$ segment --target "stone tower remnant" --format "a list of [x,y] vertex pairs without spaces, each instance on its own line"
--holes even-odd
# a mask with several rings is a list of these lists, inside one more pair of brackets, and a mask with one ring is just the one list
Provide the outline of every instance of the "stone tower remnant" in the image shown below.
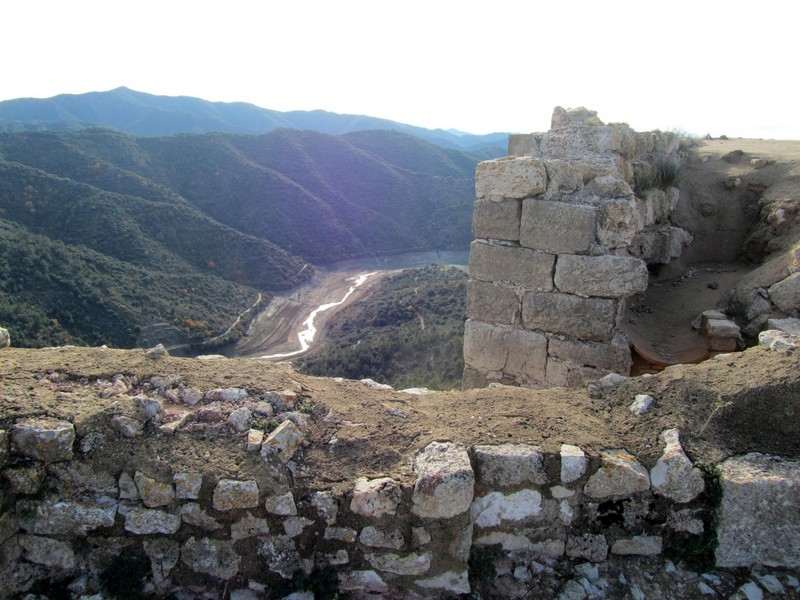
[[587,108],[568,110],[558,107],[553,112],[551,131],[541,134],[511,135],[508,156],[478,164],[470,262],[464,347],[465,367],[463,379],[464,389],[484,387],[493,382],[530,387],[579,386],[610,373],[630,374],[631,358],[629,343],[620,326],[626,298],[647,290],[648,264],[667,263],[692,241],[692,235],[668,222],[681,194],[672,184],[679,162],[680,139],[675,134],[658,132],[638,133],[625,124],[605,125]]

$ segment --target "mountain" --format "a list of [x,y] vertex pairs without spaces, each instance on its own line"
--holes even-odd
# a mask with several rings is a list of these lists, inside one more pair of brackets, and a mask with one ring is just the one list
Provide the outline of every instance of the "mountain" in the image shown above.
[[258,134],[281,128],[308,130],[334,135],[367,130],[392,130],[414,135],[441,147],[473,151],[488,148],[498,149],[498,155],[503,153],[508,133],[477,135],[439,129],[433,130],[368,116],[339,114],[321,110],[280,112],[241,102],[228,103],[208,101],[191,97],[173,97],[153,95],[121,87],[110,91],[79,94],[65,94],[46,99],[24,98],[0,102],[0,131],[61,130],[75,130],[95,126],[100,126],[139,136],[164,136],[182,133],[208,133],[212,132]]
[[[0,324],[10,326],[17,345],[39,345],[65,342],[127,346],[166,340],[172,343],[197,343],[220,336],[261,293],[289,288],[307,281],[315,270],[310,266],[344,259],[438,249],[465,249],[469,246],[475,165],[491,152],[471,153],[446,149],[396,131],[370,130],[335,136],[309,131],[277,129],[263,135],[185,134],[168,137],[137,137],[106,129],[93,128],[74,131],[0,133]],[[242,335],[239,327],[228,336]]]

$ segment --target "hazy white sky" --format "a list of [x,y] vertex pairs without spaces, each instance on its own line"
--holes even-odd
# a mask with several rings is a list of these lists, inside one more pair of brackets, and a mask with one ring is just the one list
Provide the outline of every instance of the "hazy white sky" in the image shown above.
[[244,101],[275,110],[318,109],[375,116],[431,128],[454,128],[474,133],[546,131],[554,105],[591,107],[606,122],[625,121],[638,130],[679,129],[700,135],[800,139],[797,24],[800,20],[800,4],[794,0],[591,1],[575,0],[402,0],[228,0],[224,1],[182,0],[5,0],[0,7],[0,100],[108,90],[122,85],[153,94],[195,96],[215,101]]

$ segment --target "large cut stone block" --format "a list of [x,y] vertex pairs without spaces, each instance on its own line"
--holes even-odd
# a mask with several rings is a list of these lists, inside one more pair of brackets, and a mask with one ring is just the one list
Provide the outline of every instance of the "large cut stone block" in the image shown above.
[[[636,202],[633,197],[627,197],[602,201],[597,229],[598,242],[612,249],[628,247],[633,240],[635,235],[641,230],[642,226],[640,215]],[[627,187],[627,184],[618,178],[600,177],[594,181],[612,180],[620,182]]]
[[476,194],[478,199],[500,200],[505,199],[520,199],[543,193],[547,188],[547,175],[544,165],[540,159],[529,156],[520,157],[506,157],[482,162],[477,165],[475,184]]
[[586,297],[593,296],[612,298],[619,298],[646,291],[649,273],[643,261],[633,258],[608,255],[591,256],[562,255],[557,258],[554,282],[559,291]]
[[630,371],[631,363],[631,355],[629,347],[620,340],[608,343],[575,341],[558,339],[554,337],[549,340],[548,352],[550,356],[579,365],[588,366],[609,371],[626,374]]
[[467,318],[483,321],[510,325],[518,323],[520,301],[514,289],[501,284],[497,284],[470,279],[467,284]]
[[680,256],[685,248],[692,242],[693,236],[684,229],[670,226],[659,226],[638,233],[631,242],[629,250],[635,256],[650,264],[668,264],[671,260]]
[[534,291],[549,291],[553,289],[552,273],[556,257],[550,254],[535,252],[527,248],[494,245],[483,242],[474,241],[471,245],[469,273],[472,278],[488,282],[510,282],[527,290]]
[[800,568],[800,462],[756,453],[729,459],[719,465],[723,496],[720,508],[717,535],[719,543],[716,552],[716,566],[728,568],[761,565],[785,568]]
[[426,518],[446,519],[463,513],[469,509],[473,499],[475,478],[467,451],[464,447],[451,443],[430,442],[414,459],[414,469],[417,475],[412,496],[412,511],[415,515]]
[[72,459],[73,453],[72,447],[75,439],[75,430],[72,423],[44,418],[46,419],[28,419],[15,424],[11,430],[11,437],[13,445],[17,453],[43,462],[53,462]]
[[596,381],[609,374],[607,370],[581,365],[567,361],[560,360],[551,356],[547,361],[546,376],[546,385],[549,387],[583,387],[591,382]]
[[534,332],[506,326],[489,324],[478,321],[468,320],[465,325],[464,346],[465,364],[470,368],[483,372],[500,372],[516,376],[524,383],[544,383],[547,355],[547,340],[544,335]]
[[494,202],[487,200],[477,200],[473,207],[473,217],[472,230],[474,238],[482,238],[515,241],[519,240],[519,232],[521,205],[519,200],[511,200]]
[[588,252],[595,242],[597,208],[590,206],[571,204],[534,199],[523,200],[519,239],[521,246],[552,253],[581,253]]
[[543,485],[549,481],[543,463],[543,456],[540,448],[528,445],[507,443],[496,445],[478,445],[474,447],[474,455],[479,481],[484,485],[492,488],[513,487],[525,484],[536,485]]
[[522,323],[525,328],[572,336],[581,339],[602,341],[611,340],[617,312],[617,302],[611,299],[585,298],[569,294],[553,293],[525,293],[522,305]]

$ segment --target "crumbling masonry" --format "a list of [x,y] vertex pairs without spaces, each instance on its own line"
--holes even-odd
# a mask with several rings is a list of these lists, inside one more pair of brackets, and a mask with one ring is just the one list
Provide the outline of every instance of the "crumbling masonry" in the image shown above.
[[465,363],[463,388],[484,387],[493,382],[531,387],[578,386],[612,372],[629,375],[631,358],[628,341],[620,327],[626,297],[646,290],[649,264],[669,263],[692,241],[692,235],[668,221],[681,196],[669,177],[678,171],[680,139],[672,133],[636,133],[626,124],[604,125],[593,111],[554,109],[551,130],[544,134],[511,135],[508,156],[478,164],[470,264],[464,349]]

